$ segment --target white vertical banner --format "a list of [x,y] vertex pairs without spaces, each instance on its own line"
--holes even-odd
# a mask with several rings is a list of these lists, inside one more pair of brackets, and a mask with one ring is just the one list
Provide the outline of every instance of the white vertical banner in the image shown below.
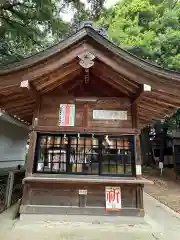
[[59,115],[59,126],[75,126],[75,104],[60,104]]
[[109,211],[118,211],[120,210],[122,206],[121,205],[121,191],[120,187],[106,187],[105,190],[106,205],[106,209],[107,213]]

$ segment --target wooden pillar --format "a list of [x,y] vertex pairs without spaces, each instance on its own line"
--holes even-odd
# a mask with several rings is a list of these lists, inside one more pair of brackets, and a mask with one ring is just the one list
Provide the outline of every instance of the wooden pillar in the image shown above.
[[36,145],[37,137],[37,133],[36,128],[38,124],[39,113],[40,109],[40,100],[41,100],[39,96],[36,101],[36,106],[33,116],[32,127],[32,131],[30,135],[30,141],[29,148],[28,152],[27,161],[26,176],[32,175],[33,170],[34,160]]
[[85,103],[84,106],[84,119],[83,124],[86,129],[88,126],[88,112],[89,110],[88,103]]
[[135,147],[136,145],[135,150],[135,154],[136,170],[136,176],[137,178],[141,178],[142,176],[142,168],[141,153],[141,148],[140,141],[140,137],[138,134],[135,138]]
[[37,133],[36,131],[32,131],[30,137],[30,143],[27,157],[27,161],[26,176],[28,176],[32,175],[33,167],[34,163],[35,149],[36,147]]
[[143,218],[145,214],[144,210],[143,195],[143,187],[145,186],[141,185],[138,185],[136,191],[136,205],[137,203],[136,207],[139,209],[140,209],[141,218],[142,216]]
[[139,128],[139,124],[138,113],[138,108],[137,103],[133,103],[131,107],[132,121],[132,128],[137,129]]
[[[141,164],[142,166],[141,157],[141,153],[140,138],[139,133],[134,137],[135,145],[134,143],[135,149],[134,148],[135,152],[135,158],[136,172],[136,176],[137,178],[141,178],[142,176],[142,172],[141,168],[142,170]],[[132,116],[132,127],[137,130],[139,131],[140,128],[139,127],[138,109],[137,103],[133,103],[132,106],[131,110]]]
[[30,204],[31,190],[30,185],[27,183],[22,183],[24,184],[23,189],[23,194],[21,202],[21,205],[26,205]]

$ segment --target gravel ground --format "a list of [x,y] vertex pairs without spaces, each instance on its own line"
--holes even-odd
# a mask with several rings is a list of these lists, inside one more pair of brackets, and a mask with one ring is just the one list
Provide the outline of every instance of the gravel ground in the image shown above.
[[159,171],[150,168],[148,172],[144,174],[144,177],[148,179],[153,181],[155,183],[152,185],[145,185],[144,191],[153,197],[161,202],[175,211],[180,213],[180,181],[175,179],[172,175],[171,173],[173,170],[167,170],[164,175],[165,176],[159,176]]

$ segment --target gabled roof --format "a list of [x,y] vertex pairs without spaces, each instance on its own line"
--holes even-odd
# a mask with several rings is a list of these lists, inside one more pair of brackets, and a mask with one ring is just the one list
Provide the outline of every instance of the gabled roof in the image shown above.
[[[96,57],[94,66],[92,70],[93,77],[99,78],[114,89],[122,93],[122,92],[133,101],[139,94],[143,83],[152,86],[152,92],[137,101],[142,124],[147,124],[153,121],[164,117],[175,112],[180,105],[180,73],[157,66],[142,59],[118,47],[90,27],[84,27],[76,33],[52,47],[25,59],[23,61],[0,68],[0,94],[1,98],[0,106],[5,107],[11,114],[11,109],[17,109],[17,115],[30,120],[32,116],[32,111],[36,100],[23,94],[19,86],[22,81],[27,80],[31,83],[34,89],[40,94],[44,94],[51,91],[60,86],[73,87],[72,82],[75,77],[81,78],[82,69],[78,62],[78,55],[87,51],[92,53]],[[23,116],[19,110],[24,108],[28,115]],[[19,100],[18,107],[14,102],[15,98]]]
[[159,75],[160,76],[178,80],[180,80],[180,72],[161,67],[161,66],[154,64],[143,59],[131,53],[126,50],[121,48],[113,43],[103,36],[101,35],[91,27],[83,27],[78,31],[74,34],[66,39],[52,46],[45,50],[24,59],[24,60],[15,63],[0,67],[0,75],[4,75],[4,74],[23,69],[35,64],[39,63],[44,60],[58,53],[67,49],[73,44],[75,44],[82,40],[86,37],[89,37],[106,48],[106,49],[110,51],[117,56],[130,63],[132,63],[138,67],[143,69],[152,73],[152,72]]

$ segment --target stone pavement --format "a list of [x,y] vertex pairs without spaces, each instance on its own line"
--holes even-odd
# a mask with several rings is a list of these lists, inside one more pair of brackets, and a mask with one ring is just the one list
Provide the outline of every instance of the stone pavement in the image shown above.
[[154,239],[163,240],[170,240],[168,239],[179,240],[180,238],[180,214],[175,212],[168,207],[164,205],[154,198],[147,194],[144,194],[145,204],[146,215],[145,219],[154,226],[153,230],[157,230],[157,232],[154,231],[153,235]]
[[101,221],[93,223],[92,222],[86,223],[80,222],[62,223],[52,222],[32,223],[34,222],[28,223],[17,220],[12,220],[14,208],[7,211],[0,215],[0,239],[3,240],[48,240],[91,240],[110,240],[108,239],[114,240],[118,239],[129,240],[165,240],[169,239],[178,240],[180,239],[180,220],[179,215],[163,205],[159,202],[150,196],[144,193],[145,201],[146,216],[145,218],[146,224],[135,225],[111,224],[105,224],[101,223]]
[[180,213],[180,181],[175,178],[174,170],[172,169],[164,169],[164,171],[163,176],[160,176],[159,171],[160,170],[154,169],[149,169],[149,171],[148,172],[144,174],[144,177],[154,182],[154,184],[152,185],[145,185],[145,192],[152,196],[175,211]]

